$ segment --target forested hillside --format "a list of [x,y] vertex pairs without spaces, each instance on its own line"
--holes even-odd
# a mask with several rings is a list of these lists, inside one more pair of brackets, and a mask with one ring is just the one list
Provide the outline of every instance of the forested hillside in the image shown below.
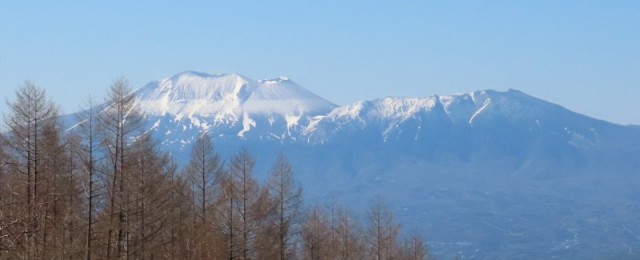
[[327,199],[324,204],[310,205],[303,203],[303,188],[296,181],[296,170],[282,153],[272,165],[268,180],[260,182],[253,176],[256,163],[269,163],[253,157],[250,150],[239,147],[231,158],[221,158],[207,133],[203,131],[191,150],[187,166],[179,166],[169,153],[159,148],[158,141],[143,126],[144,119],[139,112],[133,92],[124,78],[111,84],[104,106],[89,98],[82,113],[78,113],[78,124],[69,131],[61,125],[57,105],[48,99],[44,90],[27,81],[9,102],[10,112],[5,115],[0,145],[0,259],[423,259],[427,258],[427,250],[421,233],[410,233],[411,227],[402,230],[381,196],[375,197],[362,220],[338,201]]

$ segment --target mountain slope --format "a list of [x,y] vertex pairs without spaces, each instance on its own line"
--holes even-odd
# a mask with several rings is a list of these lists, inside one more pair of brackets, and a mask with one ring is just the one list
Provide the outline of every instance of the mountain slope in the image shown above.
[[636,234],[640,234],[640,192],[640,127],[622,126],[591,118],[515,90],[503,91],[486,90],[463,94],[417,98],[386,98],[360,102],[340,107],[306,90],[289,79],[253,80],[237,74],[213,75],[195,72],[184,72],[165,79],[151,82],[136,92],[146,123],[163,148],[171,153],[181,165],[187,162],[191,145],[202,131],[209,132],[219,153],[226,159],[244,146],[257,157],[256,176],[264,181],[276,154],[283,151],[292,161],[296,179],[304,186],[307,201],[323,203],[333,196],[356,212],[365,212],[365,206],[376,193],[385,197],[403,225],[424,233],[435,255],[450,258],[510,259],[630,257],[640,249]]
[[540,100],[515,90],[504,92],[489,90],[450,96],[435,96],[423,98],[388,98],[370,101],[358,102],[352,105],[336,108],[326,116],[312,121],[303,134],[310,144],[327,144],[347,142],[377,147],[392,154],[432,161],[453,160],[461,164],[467,164],[490,168],[500,165],[505,166],[504,171],[517,172],[539,173],[554,169],[561,171],[583,170],[583,168],[601,168],[626,169],[637,166],[635,153],[640,142],[637,130],[594,119],[572,112],[557,105]]
[[201,131],[208,131],[224,153],[230,153],[239,146],[246,146],[269,155],[288,147],[303,147],[300,153],[322,159],[326,154],[312,152],[318,150],[333,150],[327,154],[338,156],[334,163],[349,171],[356,171],[369,163],[358,160],[344,160],[356,154],[372,154],[370,159],[391,164],[399,159],[440,164],[446,163],[455,168],[470,168],[494,171],[509,175],[522,174],[535,176],[560,175],[576,172],[610,170],[627,172],[640,168],[637,158],[640,136],[637,128],[617,125],[578,114],[559,106],[514,90],[504,92],[489,90],[446,96],[433,96],[421,98],[387,98],[361,102],[339,107],[308,91],[286,78],[256,81],[237,74],[213,75],[195,72],[184,72],[162,80],[151,82],[137,92],[140,106],[147,119],[147,127],[154,130],[165,147],[175,155],[185,157],[191,144]]

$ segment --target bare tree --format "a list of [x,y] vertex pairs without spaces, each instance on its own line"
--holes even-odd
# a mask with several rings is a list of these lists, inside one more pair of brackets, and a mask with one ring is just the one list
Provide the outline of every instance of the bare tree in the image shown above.
[[128,194],[126,205],[127,211],[126,234],[127,256],[136,259],[151,259],[163,257],[169,253],[167,245],[170,241],[168,225],[170,221],[174,221],[170,218],[171,194],[170,176],[165,173],[168,157],[159,153],[156,148],[155,144],[149,134],[145,134],[137,139],[133,144],[134,152],[130,157],[130,168],[128,172],[130,175],[126,180],[125,186],[127,186]]
[[334,255],[335,258],[344,260],[353,259],[364,259],[364,252],[361,234],[362,231],[360,226],[349,213],[347,209],[343,207],[338,207],[336,210],[337,220],[336,225],[333,229],[335,233],[335,237],[336,243]]
[[235,197],[233,205],[233,212],[237,212],[238,220],[238,235],[234,237],[233,245],[234,251],[233,255],[237,256],[240,259],[252,259],[256,254],[256,236],[260,225],[264,221],[270,207],[268,193],[266,189],[261,190],[259,185],[253,176],[253,169],[255,164],[255,160],[246,149],[243,149],[232,158],[229,168],[230,179],[231,183],[229,187],[233,188],[231,197]]
[[8,147],[7,140],[4,135],[0,132],[0,258],[6,258],[13,257],[17,258],[17,256],[25,252],[18,252],[22,242],[21,235],[26,231],[24,227],[27,222],[26,217],[26,211],[24,211],[23,197],[19,190],[15,190],[16,186],[21,188],[22,185],[18,174],[12,159],[6,151]]
[[44,196],[40,202],[43,212],[42,221],[42,235],[43,247],[40,258],[52,257],[57,258],[78,258],[80,240],[76,239],[79,234],[81,207],[81,197],[79,191],[79,180],[74,169],[74,163],[71,150],[74,138],[66,138],[61,135],[62,131],[56,120],[51,120],[45,127],[42,143],[41,155],[42,159],[41,164],[42,180],[40,184]]
[[426,246],[422,235],[418,231],[414,231],[405,240],[402,247],[402,252],[399,254],[401,259],[406,260],[423,260],[429,258],[428,251]]
[[375,199],[367,213],[368,225],[366,232],[366,239],[369,258],[378,260],[387,259],[393,259],[393,257],[397,252],[397,242],[399,227],[399,225],[395,223],[392,212],[388,209],[381,196],[377,195]]
[[214,215],[212,211],[216,200],[216,189],[220,182],[223,174],[222,162],[219,156],[215,151],[209,135],[204,131],[199,137],[197,141],[192,148],[190,161],[187,167],[186,174],[193,189],[194,198],[193,205],[199,220],[194,229],[197,232],[196,239],[198,254],[201,259],[211,259],[213,255],[211,251],[215,248],[213,244],[214,226]]
[[24,199],[17,203],[22,203],[26,210],[26,217],[22,219],[24,228],[23,238],[21,258],[32,259],[42,252],[42,242],[36,241],[39,236],[36,232],[41,232],[41,222],[43,218],[43,209],[39,204],[43,197],[38,189],[43,177],[41,173],[41,163],[42,159],[41,152],[45,126],[50,125],[56,120],[56,109],[52,102],[46,99],[45,91],[36,87],[32,82],[27,81],[16,93],[16,100],[8,104],[11,112],[10,116],[4,119],[9,130],[7,143],[14,157],[15,169],[23,178]]
[[294,182],[293,178],[291,165],[284,155],[280,153],[273,167],[268,186],[272,201],[274,202],[275,220],[272,226],[275,230],[278,253],[277,257],[281,260],[292,258],[294,256],[293,247],[293,239],[295,234],[298,233],[298,226],[300,218],[300,213],[302,201],[302,189],[298,184]]
[[78,114],[76,119],[80,122],[78,126],[78,139],[76,147],[76,155],[79,159],[80,171],[84,174],[86,179],[84,187],[84,192],[87,203],[86,216],[86,229],[84,258],[90,260],[93,256],[92,252],[93,246],[92,244],[95,239],[94,227],[95,225],[95,211],[96,201],[99,195],[97,191],[97,182],[98,158],[97,158],[99,142],[97,135],[97,126],[98,108],[90,96],[84,110]]
[[246,149],[243,149],[232,159],[230,172],[233,180],[237,184],[238,198],[235,206],[238,211],[240,219],[240,240],[237,247],[239,250],[239,255],[241,259],[249,259],[253,252],[251,252],[251,242],[253,242],[254,236],[254,228],[251,226],[255,217],[252,211],[251,204],[257,200],[256,195],[258,192],[258,185],[252,175],[255,161]]
[[328,244],[330,241],[330,235],[329,233],[331,228],[329,222],[326,212],[321,207],[313,207],[302,227],[301,235],[302,241],[302,259],[315,260],[331,259],[326,255],[329,253]]
[[170,196],[169,229],[169,244],[168,242],[169,254],[166,256],[170,259],[194,259],[195,257],[191,250],[193,242],[193,227],[191,219],[193,218],[194,211],[192,205],[192,191],[188,182],[180,175],[176,174],[177,168],[176,163],[170,162],[165,168],[166,175],[170,178],[171,188],[169,192]]
[[[135,97],[126,79],[122,78],[117,80],[111,85],[105,109],[99,113],[99,125],[102,136],[102,144],[110,161],[110,189],[108,193],[109,201],[109,224],[107,238],[106,251],[107,259],[114,256],[121,257],[126,256],[127,250],[126,230],[127,214],[126,203],[127,199],[126,180],[128,168],[127,161],[130,150],[128,145],[132,138],[140,134],[140,116],[135,101]],[[116,255],[112,254],[115,246]]]
[[219,210],[217,211],[218,215],[218,228],[224,239],[226,247],[226,253],[225,258],[231,260],[236,259],[236,255],[237,247],[236,249],[238,215],[235,208],[236,201],[238,200],[236,191],[238,188],[233,178],[229,175],[225,174],[221,182],[222,189],[222,193],[219,198],[218,205]]

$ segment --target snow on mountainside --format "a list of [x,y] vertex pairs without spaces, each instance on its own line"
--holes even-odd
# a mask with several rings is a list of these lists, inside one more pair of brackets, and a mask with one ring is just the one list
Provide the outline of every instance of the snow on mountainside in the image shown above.
[[[640,168],[637,162],[637,149],[640,145],[640,132],[635,129],[597,120],[568,110],[560,106],[533,97],[516,90],[500,91],[487,90],[448,96],[434,96],[422,98],[389,98],[359,102],[332,110],[327,116],[315,118],[302,133],[301,140],[314,145],[335,146],[337,150],[345,150],[343,157],[352,154],[370,153],[377,150],[375,157],[409,159],[434,163],[450,163],[452,167],[469,167],[513,174],[545,175],[584,171],[598,171],[602,169],[627,171]],[[344,143],[351,144],[345,147]]]
[[335,105],[306,90],[287,78],[281,77],[276,79],[255,81],[237,74],[229,74],[213,75],[190,71],[175,75],[169,78],[149,83],[137,92],[142,110],[148,114],[161,115],[170,114],[178,116],[207,116],[214,115],[218,118],[225,115],[236,118],[244,112],[251,114],[310,115],[323,113],[335,107]]
[[373,129],[385,141],[392,137],[411,133],[413,139],[428,138],[422,130],[436,126],[440,128],[458,128],[477,129],[483,127],[489,122],[505,124],[512,126],[532,129],[549,127],[556,128],[561,127],[566,131],[577,130],[583,132],[589,126],[610,126],[610,124],[574,113],[559,106],[534,98],[516,90],[511,90],[504,92],[487,90],[470,93],[447,96],[434,96],[422,98],[387,98],[370,101],[357,102],[351,105],[337,108],[326,116],[314,120],[304,132],[310,143],[326,143],[338,136],[362,131],[368,129]]
[[[325,114],[336,106],[335,105],[306,90],[287,78],[280,77],[276,79],[256,81],[236,74],[228,74],[214,75],[190,71],[175,75],[169,78],[149,83],[136,93],[142,111],[148,118],[160,118],[157,122],[163,121],[175,125],[182,125],[182,131],[188,130],[210,130],[218,136],[230,136],[247,137],[247,134],[263,139],[273,139],[284,140],[288,138],[295,138],[296,132],[302,128],[301,124],[305,124],[315,116]],[[166,128],[166,132],[176,132]],[[161,122],[156,127],[163,127]]]
[[556,105],[515,90],[501,91],[486,90],[463,94],[417,98],[387,98],[361,102],[339,107],[283,77],[267,80],[253,80],[237,74],[214,75],[188,71],[168,78],[152,82],[137,91],[139,104],[147,119],[148,127],[160,136],[161,144],[174,153],[184,155],[200,132],[206,131],[225,148],[260,143],[267,148],[269,144],[326,146],[342,151],[347,156],[351,153],[381,151],[386,157],[416,158],[421,161],[446,161],[486,168],[504,167],[505,171],[545,173],[547,169],[562,169],[599,168],[614,165],[619,168],[637,167],[633,158],[634,144],[640,144],[637,129],[617,125],[583,116]]
[[447,96],[433,96],[421,98],[389,98],[356,102],[351,105],[338,107],[284,77],[268,80],[253,80],[237,74],[214,75],[195,72],[184,72],[165,79],[152,82],[136,92],[140,106],[148,121],[148,127],[161,136],[162,145],[175,152],[186,151],[201,131],[208,131],[217,142],[238,145],[260,142],[295,145],[339,145],[346,142],[351,145],[337,149],[356,153],[363,148],[385,151],[391,156],[417,157],[421,160],[452,160],[471,164],[492,165],[496,162],[509,165],[508,169],[529,173],[534,167],[539,171],[554,167],[593,167],[595,163],[611,164],[618,158],[623,165],[633,164],[629,157],[629,144],[637,143],[637,130],[597,120],[572,112],[557,105],[532,97],[516,90],[500,91],[487,90]]

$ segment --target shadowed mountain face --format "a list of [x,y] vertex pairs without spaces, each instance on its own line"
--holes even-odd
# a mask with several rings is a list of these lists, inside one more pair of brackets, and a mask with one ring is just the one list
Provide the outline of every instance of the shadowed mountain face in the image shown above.
[[185,72],[162,80],[151,82],[136,93],[147,123],[162,146],[181,163],[186,163],[192,144],[202,130],[210,133],[219,152],[226,158],[244,146],[258,157],[257,177],[264,178],[276,154],[283,151],[292,162],[297,180],[303,185],[308,202],[327,202],[332,196],[360,213],[376,193],[385,196],[403,225],[423,231],[435,255],[444,257],[517,258],[562,258],[637,257],[640,249],[640,176],[640,131],[638,127],[622,126],[587,117],[515,90],[503,92],[488,90],[464,94],[418,98],[387,98],[361,102],[339,107],[303,88],[287,78],[255,81],[239,75],[212,75],[194,72]]

